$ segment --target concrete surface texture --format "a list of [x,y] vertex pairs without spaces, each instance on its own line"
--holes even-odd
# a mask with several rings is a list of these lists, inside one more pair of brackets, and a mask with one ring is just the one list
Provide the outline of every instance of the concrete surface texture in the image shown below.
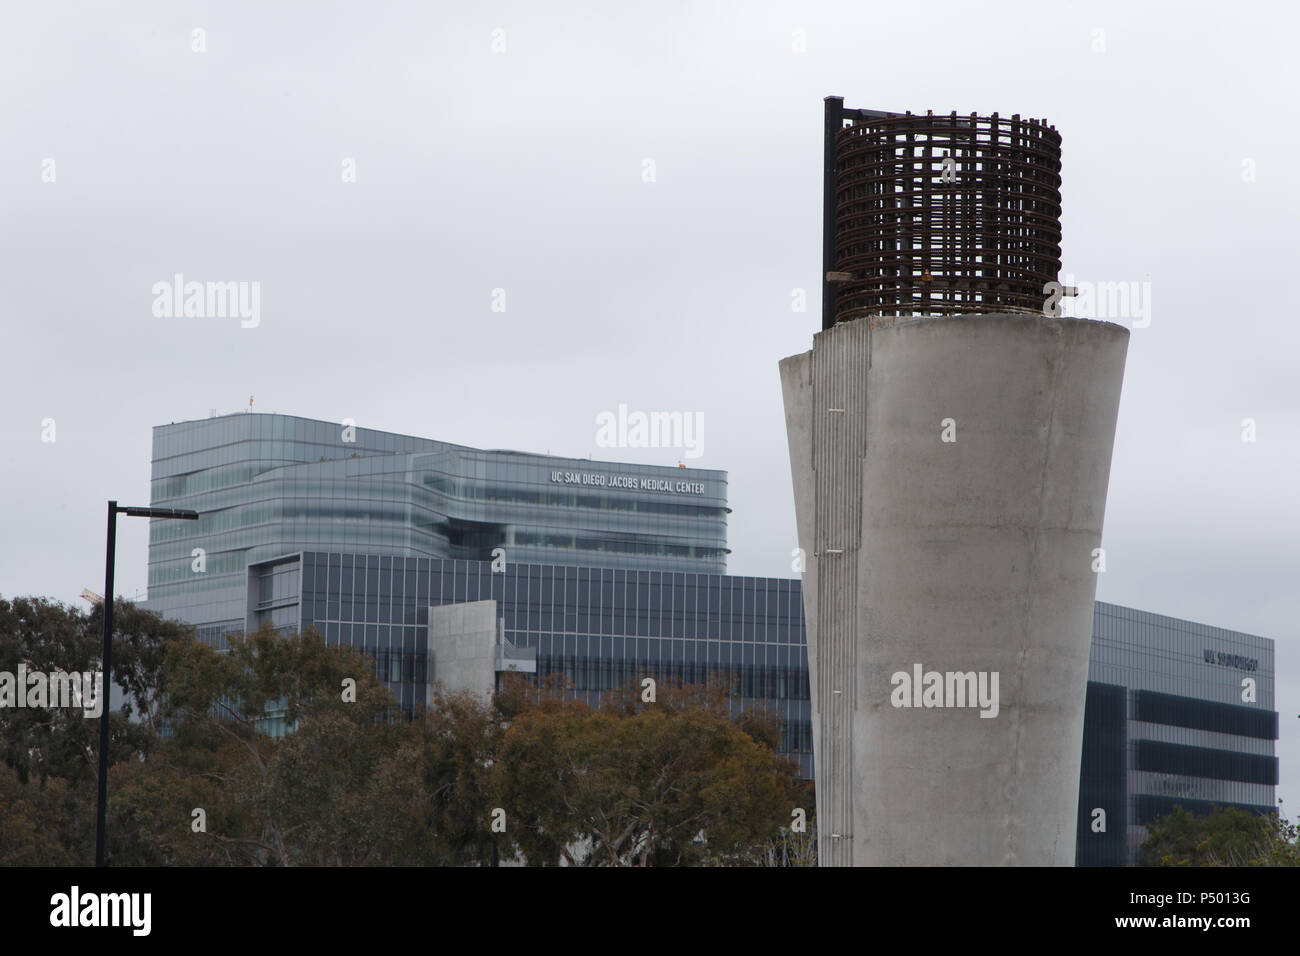
[[1012,314],[973,315],[847,322],[815,335],[813,350],[780,362],[800,546],[805,551],[804,593],[812,695],[819,854],[821,865],[1073,865],[1083,717],[1096,575],[1114,435],[1129,333],[1114,323]]
[[497,602],[492,599],[431,607],[429,615],[429,678],[426,704],[430,707],[437,687],[448,693],[467,691],[489,698],[495,687],[495,649],[497,638]]

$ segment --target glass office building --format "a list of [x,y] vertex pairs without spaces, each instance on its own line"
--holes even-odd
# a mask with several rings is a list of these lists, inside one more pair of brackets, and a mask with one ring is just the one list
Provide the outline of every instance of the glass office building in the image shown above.
[[[1179,805],[1197,814],[1225,804],[1257,812],[1276,812],[1278,714],[1275,710],[1273,640],[1100,602],[1096,603],[1086,703],[1076,860],[1081,865],[1124,865],[1134,861],[1149,824]],[[1095,829],[1098,809],[1105,812],[1105,831]]]
[[486,451],[425,439],[285,415],[245,413],[159,426],[154,429],[151,505],[198,510],[199,522],[152,521],[150,531],[148,606],[159,613],[197,623],[206,640],[243,627],[247,568],[258,561],[302,550],[330,550],[415,557],[487,560],[501,547],[511,563],[630,568],[720,574],[726,571],[726,473],[718,470],[633,465],[505,451]]
[[376,671],[407,711],[428,699],[430,608],[489,599],[497,601],[502,639],[513,648],[527,648],[539,676],[562,672],[594,705],[600,693],[648,676],[657,680],[696,683],[718,678],[731,688],[733,709],[764,706],[784,722],[783,750],[798,761],[804,777],[812,777],[811,709],[800,584],[794,580],[644,570],[511,564],[494,574],[491,562],[318,552],[306,552],[252,565],[248,572],[247,630],[267,624],[292,633],[312,626],[331,644],[346,644],[365,651],[375,661]]

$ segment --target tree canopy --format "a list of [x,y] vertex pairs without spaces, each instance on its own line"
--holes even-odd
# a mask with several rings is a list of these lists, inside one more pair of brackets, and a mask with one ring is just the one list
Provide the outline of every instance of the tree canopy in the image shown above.
[[1195,815],[1179,805],[1174,811],[1148,827],[1147,839],[1139,850],[1138,863],[1147,866],[1300,866],[1300,836],[1295,825],[1280,815],[1265,813],[1259,814],[1233,807],[1217,807],[1207,814]]
[[[609,693],[598,708],[589,706],[560,682],[509,679],[495,697],[436,693],[428,708],[404,715],[377,677],[373,660],[347,647],[328,647],[316,632],[285,636],[269,630],[230,638],[222,652],[195,640],[192,630],[120,601],[115,617],[114,678],[127,704],[111,716],[108,858],[111,865],[487,865],[498,859],[538,865],[740,865],[809,858],[807,834],[789,832],[793,811],[812,807],[810,786],[796,778],[794,764],[774,752],[780,725],[762,712],[733,713],[720,687],[662,687],[656,701],[643,701],[635,686]],[[85,864],[92,860],[98,721],[54,707],[0,710],[0,864]],[[0,600],[0,669],[97,669],[102,616],[42,599]]]
[[528,863],[609,866],[755,864],[804,796],[790,764],[774,755],[760,730],[752,735],[729,717],[727,705],[718,688],[662,688],[655,703],[636,706],[627,692],[596,710],[581,702],[550,698],[518,714],[504,734],[499,771],[500,795],[516,843]]

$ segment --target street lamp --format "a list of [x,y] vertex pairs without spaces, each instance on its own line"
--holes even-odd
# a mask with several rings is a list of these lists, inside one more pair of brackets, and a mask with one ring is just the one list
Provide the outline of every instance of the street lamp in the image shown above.
[[96,836],[96,867],[105,866],[105,833],[110,706],[111,696],[111,652],[113,625],[113,593],[114,584],[116,517],[118,513],[139,517],[197,520],[200,516],[194,510],[138,507],[122,507],[113,499],[108,504],[107,529],[107,550],[104,607],[104,623],[102,657],[103,687],[107,697],[103,700],[100,721],[100,743],[98,759],[98,786]]

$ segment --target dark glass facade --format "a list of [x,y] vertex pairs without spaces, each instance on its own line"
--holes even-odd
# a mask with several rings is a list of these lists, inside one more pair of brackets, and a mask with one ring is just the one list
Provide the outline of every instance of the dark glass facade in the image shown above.
[[[717,679],[731,687],[734,708],[766,707],[784,722],[784,750],[799,761],[804,776],[812,776],[811,711],[800,586],[795,580],[619,569],[508,564],[504,572],[493,573],[491,562],[309,552],[250,568],[248,629],[267,623],[288,630],[313,627],[331,644],[348,644],[371,655],[378,674],[407,710],[426,697],[429,608],[490,598],[497,601],[505,639],[515,646],[536,649],[538,676],[561,672],[594,703],[600,692],[648,676],[658,680],[697,683]],[[301,594],[288,594],[297,581]]]
[[[1197,814],[1225,804],[1260,813],[1276,812],[1278,716],[1274,708],[1273,640],[1100,602],[1096,603],[1083,743],[1076,859],[1083,866],[1118,866],[1134,862],[1148,825],[1180,805]],[[1104,811],[1105,830],[1097,829],[1098,811]]]
[[[1090,681],[1087,686],[1080,782],[1078,834],[1076,861],[1081,866],[1123,866],[1128,861],[1127,836],[1128,796],[1127,792],[1128,730],[1125,687]],[[1107,815],[1103,821],[1097,818],[1096,809],[1100,809]]]

